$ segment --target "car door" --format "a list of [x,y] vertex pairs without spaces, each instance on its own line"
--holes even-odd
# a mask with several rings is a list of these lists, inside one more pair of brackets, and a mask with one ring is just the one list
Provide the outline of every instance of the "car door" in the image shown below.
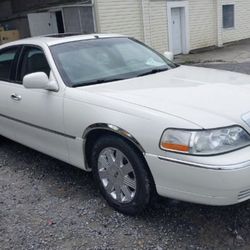
[[19,54],[20,50],[20,46],[11,46],[0,50],[0,134],[11,139],[16,140],[16,123],[13,119],[9,119],[12,102],[11,98],[13,91],[13,86],[15,86],[14,80],[15,76],[17,61]]
[[47,74],[50,80],[54,79],[53,73],[44,52],[42,48],[35,46],[24,46],[20,55],[16,77],[16,83],[11,86],[11,92],[6,93],[11,101],[8,114],[16,123],[16,140],[21,143],[47,154],[62,160],[68,161],[68,153],[66,141],[67,135],[63,134],[64,129],[63,122],[63,93],[62,89],[57,92],[39,89],[26,89],[22,84],[24,76],[38,72],[43,72]]

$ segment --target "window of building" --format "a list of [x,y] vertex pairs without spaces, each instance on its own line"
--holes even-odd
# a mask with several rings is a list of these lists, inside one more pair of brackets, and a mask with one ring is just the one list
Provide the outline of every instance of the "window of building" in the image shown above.
[[223,5],[223,28],[225,29],[230,28],[234,28],[235,24],[235,6],[232,4],[228,4],[230,5]]

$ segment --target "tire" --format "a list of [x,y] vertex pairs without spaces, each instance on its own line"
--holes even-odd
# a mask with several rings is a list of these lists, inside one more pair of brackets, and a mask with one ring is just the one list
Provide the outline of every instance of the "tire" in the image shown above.
[[112,135],[106,135],[99,138],[92,148],[91,157],[91,165],[94,178],[99,187],[101,193],[111,207],[120,212],[129,215],[135,215],[140,213],[148,207],[153,189],[153,184],[142,156],[126,140],[120,137]]

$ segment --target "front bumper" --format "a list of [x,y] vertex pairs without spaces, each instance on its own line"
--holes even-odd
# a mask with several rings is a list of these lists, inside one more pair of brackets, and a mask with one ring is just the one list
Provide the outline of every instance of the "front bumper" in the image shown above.
[[166,157],[149,154],[144,154],[153,176],[158,194],[162,196],[185,201],[209,205],[230,205],[242,202],[250,199],[250,160],[242,161],[239,163],[222,165],[220,164],[207,164],[181,160],[177,160],[173,158]]

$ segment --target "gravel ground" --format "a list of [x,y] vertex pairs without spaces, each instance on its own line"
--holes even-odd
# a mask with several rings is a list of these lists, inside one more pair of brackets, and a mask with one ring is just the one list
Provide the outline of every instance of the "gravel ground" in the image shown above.
[[[15,249],[19,250],[26,249],[152,249],[160,250],[165,249],[250,249],[250,202],[228,207],[214,207],[197,205],[165,199],[159,199],[153,207],[143,214],[137,217],[129,217],[118,213],[109,208],[93,183],[92,175],[6,139],[0,139],[0,249]],[[232,70],[250,72],[250,64],[236,65],[208,65],[208,67],[214,67]]]

